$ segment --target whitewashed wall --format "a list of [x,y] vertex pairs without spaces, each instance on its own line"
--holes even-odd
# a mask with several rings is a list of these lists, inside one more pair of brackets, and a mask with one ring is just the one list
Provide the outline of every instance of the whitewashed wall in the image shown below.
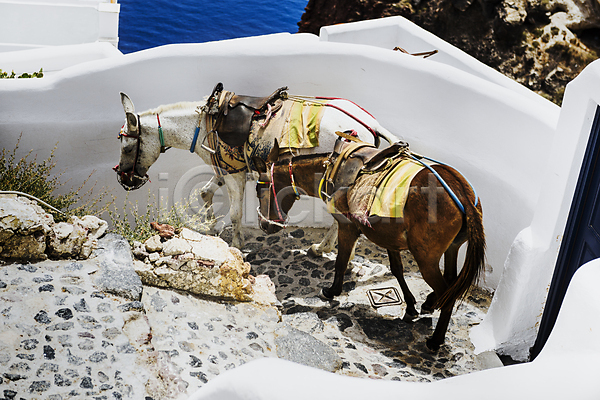
[[[564,231],[597,107],[600,103],[600,61],[595,61],[583,70],[579,76],[567,85],[556,134],[548,151],[548,161],[544,165],[545,173],[540,177],[541,188],[531,223],[516,236],[504,266],[503,275],[487,315],[482,324],[472,330],[471,336],[477,351],[494,350],[520,360],[528,360],[529,349],[535,342],[554,268],[563,238]],[[579,317],[583,319],[592,318],[583,308]]]
[[482,63],[468,54],[408,20],[400,16],[377,19],[322,27],[319,36],[321,40],[325,41],[345,43],[362,44],[384,48],[389,50],[399,47],[412,54],[437,50],[438,53],[429,57],[430,61],[449,65],[473,75],[505,87],[531,99],[537,102],[542,101],[537,94],[492,68]]
[[[120,5],[114,0],[33,0],[1,0],[0,5],[0,52],[20,50],[43,47],[87,43],[92,43],[98,41],[108,42],[116,46],[118,42],[118,29]],[[3,70],[8,69],[0,65]]]

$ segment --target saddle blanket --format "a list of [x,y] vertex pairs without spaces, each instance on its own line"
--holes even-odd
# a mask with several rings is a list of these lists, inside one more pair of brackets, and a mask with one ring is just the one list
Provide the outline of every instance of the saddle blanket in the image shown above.
[[402,218],[411,183],[416,174],[422,170],[424,166],[418,162],[408,159],[401,159],[385,172],[372,174],[361,174],[348,192],[348,198],[349,212],[354,218],[363,223],[366,223],[369,216],[378,216],[386,218]]
[[319,132],[321,121],[326,105],[325,103],[318,103],[309,101],[289,100],[285,102],[283,112],[287,114],[282,132],[280,144],[281,148],[310,148],[319,146]]

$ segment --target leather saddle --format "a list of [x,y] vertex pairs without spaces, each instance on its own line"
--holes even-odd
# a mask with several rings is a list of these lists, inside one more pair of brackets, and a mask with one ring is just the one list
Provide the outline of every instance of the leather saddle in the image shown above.
[[360,173],[376,173],[381,172],[393,165],[393,160],[401,156],[410,149],[408,143],[401,141],[395,143],[388,147],[383,149],[379,149],[369,144],[362,142],[347,143],[338,139],[330,156],[329,161],[330,165],[327,169],[324,178],[326,183],[325,190],[322,194],[329,198],[328,188],[334,191],[345,190],[353,185]]
[[287,87],[281,87],[274,91],[271,95],[264,97],[241,96],[229,91],[223,91],[223,84],[218,82],[207,102],[207,113],[212,116],[212,130],[216,131],[220,140],[233,147],[241,146],[245,143],[249,136],[252,123],[254,121],[266,118],[268,113],[274,113],[282,107],[284,101],[287,97]]

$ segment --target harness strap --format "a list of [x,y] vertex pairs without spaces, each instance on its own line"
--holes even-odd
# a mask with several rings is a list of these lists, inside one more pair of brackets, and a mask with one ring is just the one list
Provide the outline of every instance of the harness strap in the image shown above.
[[297,189],[294,178],[293,173],[292,164],[292,160],[290,159],[288,166],[288,168],[290,176],[291,184],[296,197],[296,201],[300,199],[300,194]]
[[[427,159],[428,160],[438,164],[450,167],[454,169],[456,169],[450,165],[436,160],[426,156],[418,155],[418,157]],[[475,198],[474,206],[477,206],[478,202],[478,196],[474,186],[471,183],[464,175],[462,176],[466,179],[469,184],[474,194]],[[417,153],[412,153],[415,154]]]
[[134,160],[133,168],[132,169],[131,174],[132,178],[134,176],[136,167],[137,167],[140,149],[141,143],[141,127],[139,113],[137,116],[137,125],[136,150],[136,154]]
[[[197,128],[196,126],[195,131],[190,148],[190,152],[193,153],[195,152],[195,149],[197,141],[199,134],[201,122],[202,115],[200,114],[198,121]],[[212,123],[212,119],[207,114],[206,118],[206,122],[207,132],[209,132],[208,128],[209,126],[209,119]]]
[[274,175],[274,167],[275,163],[274,163],[272,164],[271,165],[271,180],[270,184],[274,197],[275,204],[279,219],[279,220],[275,222],[285,222],[285,220],[282,215],[281,211],[277,198],[277,194],[275,189],[274,180],[273,173]]
[[163,132],[160,121],[159,114],[157,113],[158,128],[160,144],[161,144],[160,151],[161,153],[165,153],[166,151],[167,150],[171,148],[171,146],[167,147],[165,147],[165,144]]
[[418,162],[430,171],[438,180],[453,200],[458,207],[462,212],[463,214],[467,214],[464,207],[458,198],[452,190],[440,175],[437,171],[436,171],[430,166],[419,159],[412,154],[411,153],[407,153],[410,158]]
[[[319,184],[318,192],[320,199],[327,203],[327,201],[323,196],[330,198],[330,196],[322,190],[323,186],[328,182],[332,182],[344,160],[345,160],[354,152],[362,148],[367,147],[374,147],[372,144],[358,141],[360,142],[354,142],[347,144],[337,158],[333,163],[330,160],[334,153],[331,153],[329,163],[323,176]],[[339,134],[341,132],[335,132]]]
[[[335,133],[339,136],[350,141],[355,142],[362,142],[358,137],[348,133],[340,131],[336,131]],[[356,135],[357,135],[356,131],[352,130],[352,133]]]

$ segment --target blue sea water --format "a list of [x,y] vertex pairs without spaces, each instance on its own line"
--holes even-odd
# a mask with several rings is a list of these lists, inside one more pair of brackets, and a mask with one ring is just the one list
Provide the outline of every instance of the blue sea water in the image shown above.
[[151,0],[118,0],[121,5],[119,28],[119,49],[124,53],[129,53],[166,44],[179,43],[196,43],[284,32],[295,33],[298,29],[297,25],[309,0]]

